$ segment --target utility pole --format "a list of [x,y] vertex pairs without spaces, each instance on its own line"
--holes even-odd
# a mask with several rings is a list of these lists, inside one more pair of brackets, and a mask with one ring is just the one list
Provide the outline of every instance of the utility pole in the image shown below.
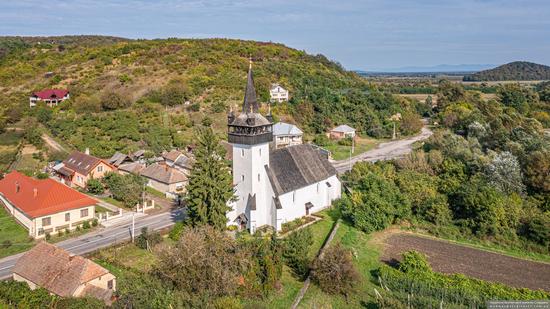
[[131,234],[132,238],[132,243],[134,243],[135,231],[135,212],[133,212],[132,215],[132,230]]

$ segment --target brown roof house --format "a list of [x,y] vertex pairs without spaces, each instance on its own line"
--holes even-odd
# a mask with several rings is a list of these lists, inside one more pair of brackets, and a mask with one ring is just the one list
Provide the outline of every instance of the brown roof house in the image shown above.
[[194,161],[193,156],[189,153],[184,153],[177,150],[171,150],[173,151],[165,152],[162,156],[167,166],[173,167],[187,175],[189,175],[193,165]]
[[104,301],[108,304],[112,302],[113,293],[116,289],[116,278],[106,269],[88,259],[76,255],[72,255],[68,252],[54,245],[45,242],[41,242],[24,254],[17,262],[13,270],[13,278],[15,281],[26,282],[32,290],[41,287],[56,295],[63,297],[93,297]]
[[179,194],[183,194],[188,181],[187,176],[182,172],[165,164],[154,163],[142,170],[140,174],[147,179],[147,185],[165,194],[169,198],[176,198]]
[[105,173],[116,170],[116,167],[110,164],[106,161],[90,155],[88,150],[84,153],[75,151],[65,160],[62,163],[58,164],[53,168],[62,181],[63,182],[69,185],[85,188],[88,180],[94,178],[102,178]]

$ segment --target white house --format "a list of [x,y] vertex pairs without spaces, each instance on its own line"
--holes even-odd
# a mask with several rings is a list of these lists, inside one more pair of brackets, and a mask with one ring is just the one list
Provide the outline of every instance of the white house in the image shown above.
[[297,145],[302,144],[302,140],[303,132],[296,126],[292,124],[281,122],[279,122],[273,125],[273,137],[276,149],[282,148],[288,146]]
[[344,124],[345,125],[341,125],[334,128],[330,131],[330,137],[333,139],[354,138],[356,134],[356,130],[353,128],[349,126]]
[[60,103],[70,98],[70,94],[68,90],[62,89],[44,89],[44,90],[32,93],[29,99],[29,104],[31,108],[35,106],[40,101],[45,103],[48,107],[52,107],[56,106]]
[[279,102],[288,101],[289,99],[289,91],[284,88],[278,84],[272,84],[271,88],[270,89],[270,97],[272,102]]
[[252,69],[249,70],[242,113],[237,116],[231,112],[228,116],[228,140],[232,145],[233,157],[233,181],[236,191],[237,201],[230,203],[231,210],[227,213],[228,225],[236,225],[243,229],[248,229],[252,232],[263,226],[270,226],[281,231],[282,224],[323,209],[331,205],[332,201],[340,197],[341,193],[341,184],[336,175],[336,170],[320,152],[311,145],[296,145],[270,151],[269,144],[273,139],[273,131],[272,122],[259,113],[259,109],[252,77]]

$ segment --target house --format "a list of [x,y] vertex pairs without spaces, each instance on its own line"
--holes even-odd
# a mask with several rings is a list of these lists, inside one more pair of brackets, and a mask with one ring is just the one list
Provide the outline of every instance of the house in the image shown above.
[[281,122],[279,122],[273,125],[273,140],[275,144],[275,148],[277,149],[289,146],[302,144],[302,138],[303,132],[296,126],[292,124]]
[[167,165],[176,169],[188,175],[190,174],[192,167],[194,161],[191,154],[189,152],[185,154],[182,152],[177,150],[173,150],[168,152],[163,153],[162,157]]
[[272,84],[270,90],[270,101],[273,102],[279,102],[288,101],[289,99],[289,91],[284,88],[278,84]]
[[76,186],[81,188],[85,188],[88,180],[94,178],[102,178],[107,173],[116,170],[116,167],[110,164],[106,161],[90,155],[87,149],[85,153],[74,151],[67,159],[53,167],[54,170],[63,183],[65,183],[71,186]]
[[24,175],[16,171],[12,171],[3,178],[0,182],[0,202],[14,218],[28,230],[31,237],[36,238],[41,238],[50,233],[74,229],[85,221],[93,220],[95,213],[95,206],[97,201],[87,196],[52,179],[47,179],[39,180]]
[[31,289],[42,288],[47,290],[51,293],[63,297],[92,297],[102,300],[107,304],[111,304],[114,290],[116,292],[116,277],[106,269],[88,259],[77,255],[73,255],[63,249],[51,244],[44,242],[40,242],[34,247],[19,258],[13,269],[13,280],[27,283]]
[[325,156],[311,145],[305,144],[290,146],[270,151],[269,145],[273,140],[273,126],[272,122],[259,113],[259,106],[256,97],[251,67],[249,69],[247,83],[242,111],[238,116],[231,112],[228,116],[228,142],[232,144],[233,156],[233,164],[232,169],[235,192],[237,199],[228,204],[231,209],[227,214],[228,225],[235,225],[242,229],[249,229],[252,233],[259,228],[265,226],[271,227],[278,231],[282,229],[283,224],[329,207],[333,201],[341,196],[341,183],[334,168]]
[[56,106],[60,103],[70,98],[70,94],[68,90],[62,89],[44,89],[44,90],[32,93],[29,99],[29,103],[31,108],[37,105],[38,102],[44,102],[47,106],[52,107]]
[[330,131],[330,138],[333,139],[354,138],[356,134],[356,130],[353,128],[347,125],[341,125],[334,128]]
[[119,166],[118,167],[118,172],[123,175],[126,174],[132,174],[139,175],[144,168],[145,168],[145,164],[143,164],[139,162],[133,162],[129,163],[126,163]]
[[182,172],[165,164],[153,163],[141,171],[140,175],[147,179],[147,185],[165,194],[169,198],[176,198],[180,194],[185,193],[185,189],[188,180],[186,175]]
[[107,160],[108,163],[116,167],[118,167],[123,164],[128,163],[135,162],[139,162],[144,163],[144,157],[145,151],[143,150],[139,150],[129,154],[124,154],[119,152],[115,152],[112,157]]

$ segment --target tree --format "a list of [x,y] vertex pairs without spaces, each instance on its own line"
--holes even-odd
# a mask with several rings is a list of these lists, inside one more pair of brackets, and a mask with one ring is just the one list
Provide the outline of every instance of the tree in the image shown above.
[[493,187],[506,194],[517,193],[522,193],[524,190],[524,186],[522,180],[521,168],[517,159],[514,155],[509,152],[501,152],[495,156],[491,162],[487,165],[485,174],[488,181]]
[[524,114],[528,112],[530,108],[530,104],[536,103],[539,100],[534,91],[528,88],[524,87],[519,84],[506,84],[498,87],[497,94],[499,99],[502,104],[515,108],[519,112]]
[[431,272],[431,267],[427,260],[426,256],[424,254],[414,250],[410,250],[402,254],[402,259],[399,263],[399,270],[406,273],[411,272]]
[[240,250],[235,241],[224,232],[207,225],[185,229],[180,239],[174,246],[166,247],[160,250],[156,270],[163,279],[167,280],[184,293],[202,295],[209,297],[217,297],[234,295],[241,283],[239,282],[243,272],[246,268],[246,252]]
[[409,215],[411,207],[408,199],[402,194],[397,186],[391,181],[385,179],[381,176],[372,172],[368,172],[359,180],[357,185],[353,187],[353,192],[350,197],[344,197],[342,202],[338,204],[341,209],[343,216],[347,219],[357,228],[368,233],[383,229],[392,224],[398,219],[405,218]]
[[353,263],[351,251],[338,244],[327,247],[319,258],[315,260],[312,266],[312,279],[318,284],[321,289],[327,293],[334,294],[341,294],[347,297],[354,290],[356,285],[359,280],[360,276]]
[[42,131],[37,121],[33,118],[28,117],[24,121],[23,126],[25,131],[24,132],[24,136],[27,142],[37,147],[41,147],[44,143],[44,142],[42,138]]
[[197,135],[197,147],[195,151],[195,162],[189,178],[189,182],[185,198],[188,211],[188,221],[191,225],[195,226],[203,224],[208,224],[220,230],[225,229],[227,222],[226,212],[230,210],[228,203],[234,200],[235,196],[230,171],[224,160],[225,154],[225,150],[219,142],[219,138],[216,136],[211,128],[203,128],[198,130]]
[[101,104],[104,110],[114,110],[118,109],[125,108],[131,105],[131,101],[128,97],[121,93],[117,91],[106,91],[101,97]]
[[133,174],[121,175],[113,172],[105,173],[103,180],[113,197],[115,199],[123,202],[125,206],[130,207],[134,207],[141,201],[142,195],[144,188],[144,181],[142,177]]
[[418,133],[422,129],[423,125],[421,117],[417,114],[412,112],[406,112],[408,113],[404,113],[402,118],[400,122],[400,131],[405,135],[410,135]]
[[538,150],[540,151],[535,151],[529,154],[524,162],[525,162],[525,174],[527,182],[533,189],[538,190],[542,192],[550,192],[550,151],[542,150]]

